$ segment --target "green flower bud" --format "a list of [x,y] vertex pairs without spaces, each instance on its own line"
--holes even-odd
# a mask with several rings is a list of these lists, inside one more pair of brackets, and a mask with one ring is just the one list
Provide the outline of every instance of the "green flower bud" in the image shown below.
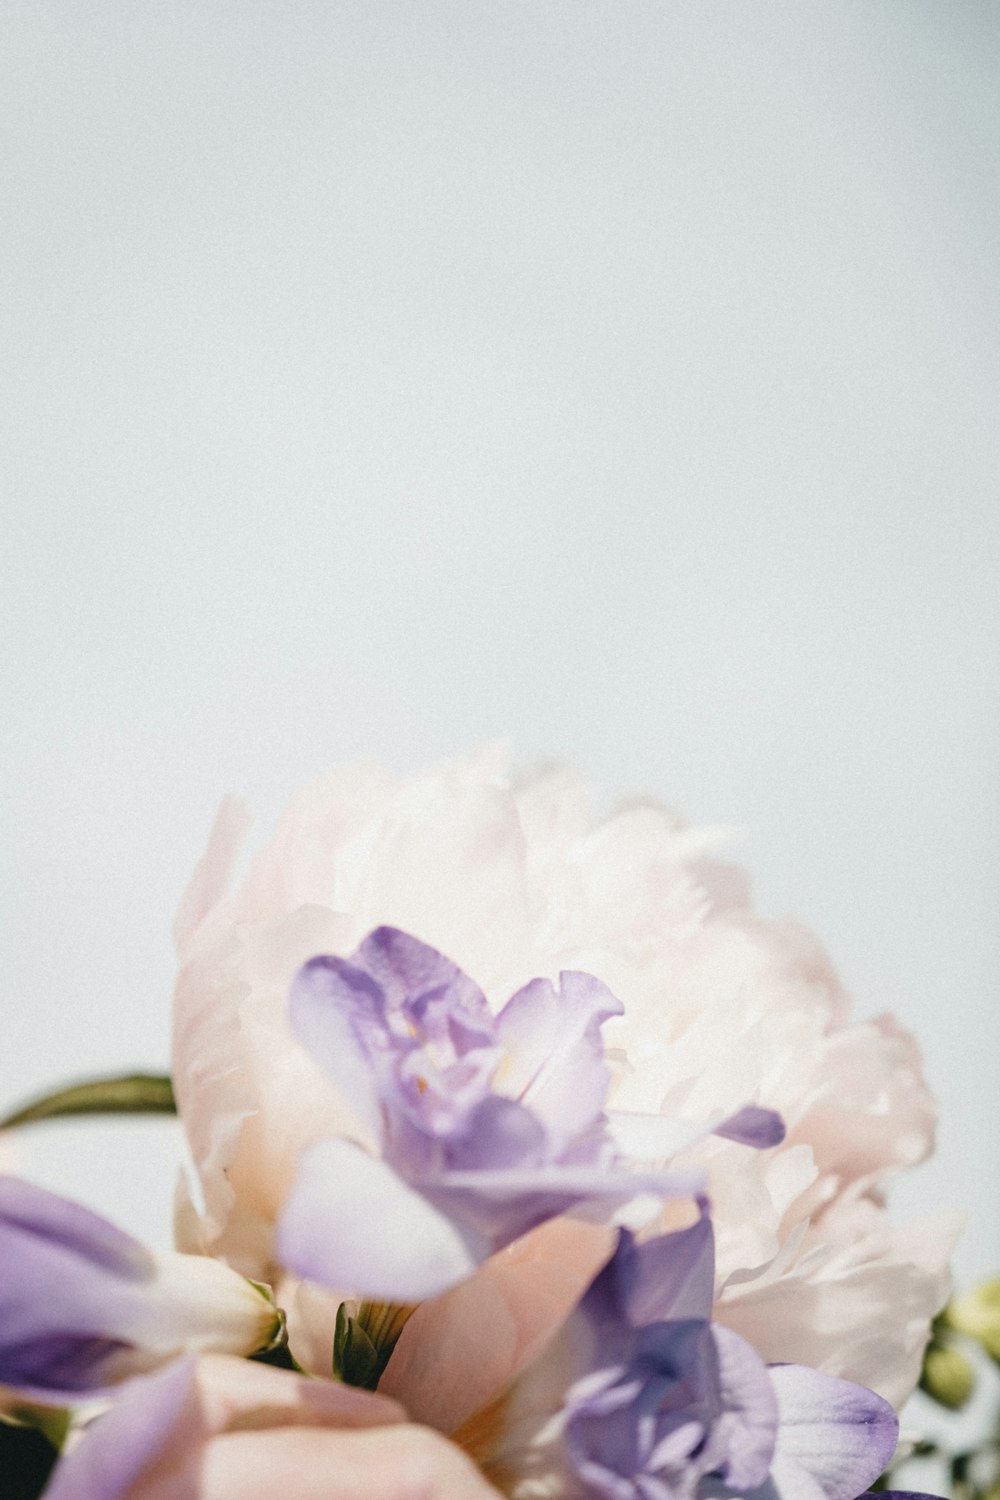
[[980,1284],[974,1291],[954,1299],[946,1309],[945,1318],[947,1326],[975,1338],[993,1359],[1000,1362],[1000,1278],[995,1278]]
[[973,1368],[964,1354],[955,1347],[939,1343],[931,1343],[926,1351],[921,1379],[921,1388],[938,1403],[952,1410],[962,1407],[972,1393],[975,1379]]

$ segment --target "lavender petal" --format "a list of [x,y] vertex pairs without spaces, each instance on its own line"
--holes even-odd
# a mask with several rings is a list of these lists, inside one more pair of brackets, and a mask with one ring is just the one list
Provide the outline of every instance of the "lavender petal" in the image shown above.
[[365,938],[353,957],[353,962],[365,970],[377,981],[391,1009],[398,1010],[429,995],[447,992],[450,1008],[464,1013],[470,1021],[484,1025],[492,1032],[493,1019],[482,991],[459,967],[436,949],[399,929],[382,925]]
[[865,1388],[800,1365],[776,1365],[769,1368],[778,1401],[780,1420],[773,1477],[781,1488],[781,1473],[790,1474],[800,1470],[811,1476],[826,1500],[854,1500],[885,1469],[895,1451],[898,1435],[898,1421],[887,1401]]
[[774,1456],[779,1419],[778,1401],[767,1367],[747,1342],[724,1327],[713,1326],[711,1333],[717,1355],[720,1411],[715,1420],[713,1437],[724,1449],[723,1462],[714,1467],[728,1486],[740,1492],[759,1486],[767,1479]]
[[25,1240],[33,1239],[54,1249],[60,1248],[96,1267],[113,1274],[139,1280],[152,1271],[153,1259],[149,1252],[128,1234],[90,1210],[15,1176],[0,1176],[0,1234]]
[[544,1129],[532,1112],[516,1101],[497,1095],[490,1095],[470,1111],[462,1125],[452,1132],[444,1147],[446,1170],[484,1170],[543,1166],[548,1160],[549,1143]]
[[747,1105],[712,1127],[712,1134],[759,1149],[767,1149],[780,1144],[785,1138],[786,1130],[782,1118],[776,1111],[755,1105]]
[[296,1036],[330,1080],[374,1141],[381,1141],[384,1127],[372,1055],[385,1031],[385,1000],[380,986],[369,974],[343,959],[332,956],[319,956],[309,961],[297,974],[290,997],[290,1020]]
[[590,1205],[602,1204],[604,1209],[624,1210],[626,1206],[645,1196],[662,1199],[695,1197],[704,1189],[704,1174],[699,1171],[663,1171],[638,1174],[598,1166],[554,1164],[535,1167],[477,1171],[446,1171],[419,1184],[420,1190],[442,1213],[490,1243],[495,1251],[548,1219]]
[[195,1367],[194,1359],[183,1359],[156,1374],[130,1381],[110,1410],[91,1425],[78,1443],[58,1462],[45,1493],[45,1500],[121,1500],[162,1450],[188,1396]]
[[130,1343],[112,1331],[117,1323],[129,1323],[129,1313],[155,1275],[154,1259],[139,1243],[89,1210],[20,1179],[0,1178],[0,1352],[0,1383],[40,1401],[67,1400],[99,1388],[114,1379]]
[[440,1210],[429,1197],[406,1182],[386,1163],[345,1140],[327,1140],[308,1149],[302,1156],[296,1181],[277,1228],[277,1251],[281,1263],[301,1276],[327,1286],[384,1301],[411,1302],[434,1296],[467,1277],[490,1252],[488,1241],[472,1227]]
[[634,1329],[651,1322],[685,1319],[709,1320],[712,1310],[715,1257],[714,1233],[709,1215],[703,1206],[698,1222],[687,1229],[655,1237],[637,1246],[627,1234],[622,1236],[616,1253],[605,1270],[616,1277],[616,1294],[623,1314]]
[[532,1109],[546,1127],[556,1149],[561,1149],[595,1122],[604,1106],[610,1077],[599,1027],[609,1018],[624,1013],[622,1003],[595,977],[576,971],[562,971],[558,991],[547,979],[533,979],[509,1000],[497,1018],[497,1033],[506,1053],[497,1085]]

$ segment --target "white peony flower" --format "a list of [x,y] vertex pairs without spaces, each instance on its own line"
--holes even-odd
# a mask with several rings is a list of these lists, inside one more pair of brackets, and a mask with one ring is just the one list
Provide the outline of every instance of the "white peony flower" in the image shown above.
[[[179,957],[174,1039],[174,1086],[204,1200],[199,1212],[185,1199],[178,1220],[181,1245],[223,1257],[247,1275],[273,1280],[273,1230],[305,1145],[338,1134],[360,1140],[358,1123],[289,1031],[286,1004],[292,977],[316,953],[350,954],[377,925],[394,925],[441,950],[477,982],[495,1008],[527,980],[569,969],[597,975],[625,1005],[604,1029],[617,1074],[611,1102],[618,1108],[709,1119],[749,1100],[781,1112],[789,1131],[783,1145],[754,1154],[723,1138],[704,1141],[683,1159],[707,1170],[718,1243],[715,1317],[752,1343],[765,1360],[803,1363],[874,1389],[898,1406],[915,1384],[930,1319],[947,1296],[951,1224],[901,1231],[890,1226],[881,1195],[894,1174],[919,1162],[931,1148],[935,1115],[912,1039],[890,1019],[850,1025],[846,998],[821,948],[800,927],[754,914],[742,872],[715,859],[725,831],[690,828],[655,802],[632,802],[595,824],[586,782],[562,767],[513,776],[503,749],[492,748],[403,781],[368,766],[342,768],[308,786],[294,801],[236,891],[226,888],[246,822],[238,804],[225,803],[176,922]],[[564,1262],[549,1261],[553,1280],[540,1292],[539,1254],[514,1246],[457,1291],[421,1308],[404,1331],[382,1383],[421,1419],[448,1430],[466,1415],[460,1355],[454,1352],[455,1308],[474,1309],[479,1287],[490,1308],[498,1368],[469,1376],[469,1389],[506,1380],[537,1345],[538,1329],[517,1302],[522,1283],[550,1319],[565,1311],[589,1278],[590,1261],[567,1279]],[[450,1379],[434,1394],[406,1373],[435,1358],[436,1339]],[[315,1309],[301,1346],[317,1328],[314,1294],[293,1299]],[[597,1265],[606,1241],[590,1231]],[[532,1276],[512,1274],[531,1261]]]

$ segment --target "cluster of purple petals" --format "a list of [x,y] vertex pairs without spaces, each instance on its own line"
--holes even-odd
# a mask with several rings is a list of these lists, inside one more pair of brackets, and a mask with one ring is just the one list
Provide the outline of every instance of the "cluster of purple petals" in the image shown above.
[[[600,1027],[624,1008],[597,978],[574,970],[561,973],[558,988],[545,979],[530,980],[494,1017],[479,987],[444,955],[404,932],[384,926],[372,932],[349,959],[319,955],[304,966],[292,987],[291,1016],[295,1032],[352,1110],[370,1149],[342,1140],[322,1143],[307,1153],[277,1231],[282,1262],[309,1279],[394,1300],[415,1300],[444,1290],[498,1249],[547,1219],[591,1200],[623,1204],[643,1192],[665,1198],[696,1193],[704,1181],[697,1171],[638,1170],[619,1147],[605,1111],[610,1078]],[[422,1270],[402,1247],[385,1246],[380,1262],[358,1267],[352,1242],[356,1204],[380,1201],[421,1250]],[[719,1130],[754,1146],[775,1145],[784,1129],[774,1112],[752,1107],[717,1125]],[[370,1286],[359,1285],[358,1273],[374,1278]]]
[[[443,954],[398,929],[383,927],[372,932],[349,959],[321,955],[303,967],[292,991],[292,1019],[300,1038],[335,1081],[388,1160],[412,1179],[444,1171],[540,1164],[562,1145],[563,1129],[551,1140],[540,1113],[523,1101],[493,1091],[493,1080],[504,1053],[506,1034],[529,1011],[558,1011],[576,1032],[561,1061],[574,1072],[573,1134],[580,1137],[601,1113],[607,1085],[599,1027],[605,1019],[622,1011],[621,1004],[595,978],[574,974],[562,976],[573,992],[560,1000],[546,981],[534,981],[513,997],[499,1017],[494,1017],[480,988]],[[596,1138],[583,1153],[591,1161],[599,1152]],[[547,1070],[554,1072],[551,1052]]]
[[130,1322],[130,1313],[142,1307],[154,1270],[152,1257],[138,1242],[89,1210],[12,1176],[0,1178],[0,1259],[4,1268],[0,1284],[0,1384],[40,1401],[79,1398],[107,1384],[133,1345],[119,1334]]
[[740,1496],[751,1500],[852,1500],[883,1472],[895,1449],[898,1427],[892,1408],[877,1395],[859,1386],[794,1365],[767,1367],[743,1339],[711,1322],[713,1239],[707,1212],[693,1228],[638,1245],[623,1231],[616,1254],[591,1286],[576,1313],[588,1324],[591,1367],[579,1373],[567,1394],[564,1409],[564,1453],[580,1494],[602,1500],[711,1500]]

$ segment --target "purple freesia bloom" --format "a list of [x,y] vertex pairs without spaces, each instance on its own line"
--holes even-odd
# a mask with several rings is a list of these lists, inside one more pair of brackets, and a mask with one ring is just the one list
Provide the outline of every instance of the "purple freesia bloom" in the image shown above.
[[5,1175],[0,1182],[0,1384],[38,1402],[68,1404],[101,1391],[134,1374],[154,1368],[186,1350],[210,1349],[244,1355],[267,1345],[279,1328],[280,1315],[265,1295],[220,1262],[201,1257],[174,1254],[156,1255],[95,1213],[19,1178]]
[[658,1199],[692,1196],[704,1187],[700,1172],[636,1169],[636,1161],[663,1161],[713,1130],[756,1146],[775,1145],[784,1129],[775,1112],[751,1106],[711,1126],[656,1117],[604,1113],[610,1078],[600,1027],[624,1007],[598,979],[580,972],[563,971],[558,988],[542,978],[530,981],[494,1017],[479,987],[441,953],[398,929],[383,926],[370,933],[350,959],[321,955],[305,965],[293,984],[290,1013],[295,1032],[354,1112],[361,1140],[329,1139],[304,1152],[296,1182],[278,1224],[277,1243],[281,1263],[309,1279],[385,1301],[410,1302],[436,1295],[470,1274],[487,1257],[548,1218],[601,1200],[611,1214],[643,1199],[652,1212]]
[[765,1366],[751,1346],[734,1333],[711,1322],[715,1243],[705,1211],[693,1228],[638,1244],[623,1230],[616,1251],[542,1357],[516,1381],[487,1424],[467,1423],[470,1445],[487,1473],[517,1476],[508,1491],[514,1497],[542,1492],[603,1500],[854,1500],[885,1468],[895,1449],[899,1424],[889,1404],[870,1390],[798,1365]]

